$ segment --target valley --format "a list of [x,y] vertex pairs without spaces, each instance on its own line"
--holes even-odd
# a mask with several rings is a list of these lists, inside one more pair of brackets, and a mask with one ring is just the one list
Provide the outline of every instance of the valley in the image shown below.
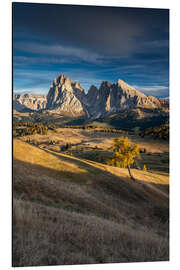
[[[167,4],[154,4],[148,8],[141,8],[136,5],[102,4],[102,0],[94,4],[72,4],[17,2],[11,3],[12,35],[12,74],[11,78],[12,94],[12,267],[66,266],[92,264],[92,268],[102,268],[121,263],[126,267],[141,268],[139,263],[156,262],[153,266],[175,265],[173,260],[169,265],[170,255],[169,227],[170,217],[169,213],[170,171],[169,165],[170,139],[170,125],[169,121],[170,103],[170,89],[175,92],[174,86],[169,79],[169,29],[170,10]],[[3,258],[9,260],[9,256],[4,256],[5,244],[3,240]],[[8,74],[3,91],[7,92]],[[9,151],[4,151],[4,162]],[[173,247],[171,256],[177,255]],[[11,167],[5,170],[11,174]],[[11,179],[1,179],[7,182]],[[2,230],[5,241],[6,236]],[[104,266],[98,264],[109,264]]]
[[[103,132],[102,128],[89,130],[69,128],[58,128],[54,130],[48,130],[47,134],[36,134],[21,136],[14,138],[13,147],[13,198],[14,215],[13,220],[14,228],[13,241],[14,245],[13,260],[15,266],[76,264],[120,262],[157,261],[163,261],[169,258],[168,236],[169,220],[169,176],[168,169],[169,161],[168,152],[169,146],[167,141],[158,141],[151,138],[141,138],[134,134]],[[114,167],[107,165],[107,158],[112,155],[111,147],[113,138],[127,135],[134,143],[138,143],[144,151],[131,170],[136,181],[130,180],[127,168]],[[148,170],[142,170],[145,163]]]
[[154,171],[164,172],[168,173],[169,159],[169,144],[167,141],[159,140],[155,140],[151,138],[142,138],[133,133],[129,134],[124,131],[116,132],[106,132],[101,128],[86,129],[76,128],[77,129],[69,128],[57,128],[55,131],[51,130],[45,135],[38,134],[19,137],[20,140],[27,142],[40,148],[46,150],[50,150],[56,152],[62,153],[66,153],[70,155],[82,158],[107,164],[107,160],[112,156],[112,152],[111,148],[113,139],[122,136],[126,136],[131,139],[134,144],[139,144],[143,152],[140,157],[136,162],[138,168],[142,169],[144,164],[148,167],[150,171]]
[[[79,84],[71,81],[64,76],[60,76],[54,81],[46,98],[39,96],[21,96],[14,102],[13,113],[13,266],[33,266],[79,264],[160,261],[169,261],[169,126],[168,122],[169,110],[166,102],[163,106],[158,99],[145,96],[121,81],[111,84],[103,82],[99,90],[92,87],[87,95],[97,107],[96,111],[88,104],[83,91]],[[114,153],[112,149],[113,140],[120,137],[127,137],[133,145],[139,145],[140,154],[131,166],[131,172],[135,181],[130,178],[127,168],[109,165],[109,161],[113,159]],[[113,94],[116,89],[119,94],[117,103],[113,110]],[[92,91],[98,92],[92,96]],[[102,98],[97,98],[100,93]]]

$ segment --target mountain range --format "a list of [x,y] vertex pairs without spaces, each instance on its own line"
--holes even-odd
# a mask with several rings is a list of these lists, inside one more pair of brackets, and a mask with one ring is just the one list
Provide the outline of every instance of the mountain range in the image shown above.
[[38,111],[46,108],[47,100],[46,95],[32,94],[14,94],[13,97],[13,109],[20,112]]
[[13,109],[20,112],[31,111],[40,111],[45,110],[75,117],[80,116],[95,119],[104,117],[113,113],[120,113],[121,111],[139,108],[148,109],[156,109],[162,107],[162,102],[158,98],[151,96],[147,96],[126,83],[119,79],[115,84],[107,81],[103,81],[98,89],[96,86],[92,85],[86,95],[82,86],[77,82],[72,81],[65,75],[62,74],[54,79],[47,96],[43,95],[23,94],[13,95]]

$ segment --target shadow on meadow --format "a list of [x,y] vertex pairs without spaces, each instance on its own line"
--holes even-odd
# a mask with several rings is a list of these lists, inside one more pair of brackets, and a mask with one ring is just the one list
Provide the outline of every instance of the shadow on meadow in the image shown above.
[[167,191],[161,188],[162,185],[144,182],[137,180],[135,183],[126,177],[120,177],[107,171],[104,166],[96,163],[65,156],[57,155],[60,161],[76,165],[77,170],[72,172],[56,170],[39,165],[15,159],[13,165],[13,266],[51,265],[72,264],[127,262],[146,261],[163,261],[169,259],[169,244],[168,231],[169,227],[168,218],[169,208],[168,195]]

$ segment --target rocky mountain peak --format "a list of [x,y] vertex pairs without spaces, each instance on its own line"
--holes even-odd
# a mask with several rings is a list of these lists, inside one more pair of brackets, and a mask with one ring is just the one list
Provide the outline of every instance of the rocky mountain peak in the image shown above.
[[129,85],[123,81],[124,80],[118,79],[117,82],[118,86],[123,87],[124,85],[124,87]]
[[110,88],[112,84],[111,82],[107,81],[103,81],[101,84],[100,89],[105,88]]
[[128,84],[122,80],[118,79],[117,83],[117,87],[122,89],[122,91],[132,95],[138,95],[146,97],[145,96],[142,92],[141,92],[137,90],[133,87]]
[[161,107],[161,103],[157,98],[153,97],[149,97],[132,87],[122,80],[118,79],[117,83],[112,83],[108,81],[103,81],[98,89],[96,86],[92,85],[89,89],[88,93],[86,95],[83,88],[78,82],[72,81],[64,74],[59,74],[53,81],[50,87],[47,97],[40,95],[33,95],[29,94],[25,95],[17,95],[13,97],[13,100],[15,108],[19,108],[22,110],[28,109],[35,110],[46,109],[55,111],[59,113],[67,114],[72,116],[76,116],[85,115],[89,118],[97,118],[106,116],[108,114],[115,113],[119,113],[125,110],[130,110],[138,108],[148,108],[152,109]]
[[73,82],[71,81],[72,88],[77,89],[79,89],[82,93],[84,91],[83,87],[79,84],[81,83],[75,82]]
[[64,84],[64,82],[68,79],[69,79],[66,75],[62,74],[61,73],[58,77],[54,78],[53,82],[54,82],[55,85],[60,84]]
[[56,78],[54,79],[47,96],[47,109],[52,110],[54,110],[65,113],[75,116],[76,115],[84,114],[84,110],[83,108],[82,101],[84,98],[85,94],[83,89],[79,83],[71,81],[66,75],[62,74],[61,74]]
[[62,74],[60,75],[56,78],[53,80],[53,87],[62,88],[62,90],[66,90],[64,89],[71,91],[72,89],[71,83],[72,83],[71,81],[66,75]]
[[117,83],[115,84],[117,88],[119,88],[124,92],[128,92],[136,90],[131,86],[127,84],[127,83],[122,80],[118,79]]
[[87,96],[96,95],[98,91],[98,88],[96,86],[92,85],[91,86],[88,91]]
[[91,86],[88,92],[91,91],[97,91],[98,89],[95,85],[91,85]]

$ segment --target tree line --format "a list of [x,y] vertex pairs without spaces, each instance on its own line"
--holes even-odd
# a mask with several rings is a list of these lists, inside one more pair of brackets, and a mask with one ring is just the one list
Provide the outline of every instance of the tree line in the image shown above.
[[71,125],[63,125],[63,128],[69,128],[78,129],[89,130],[93,130],[95,132],[100,132],[115,133],[122,133],[126,135],[128,135],[128,131],[122,130],[123,129],[110,128],[106,128],[96,127],[92,125],[75,125],[77,126]]
[[169,124],[164,124],[157,127],[153,127],[146,129],[138,134],[142,137],[149,136],[153,137],[153,139],[159,139],[168,140],[169,138]]
[[43,125],[42,123],[30,122],[14,122],[13,125],[13,135],[14,137],[30,135],[38,134],[45,135],[48,133],[48,130],[56,130],[56,126],[54,125]]

